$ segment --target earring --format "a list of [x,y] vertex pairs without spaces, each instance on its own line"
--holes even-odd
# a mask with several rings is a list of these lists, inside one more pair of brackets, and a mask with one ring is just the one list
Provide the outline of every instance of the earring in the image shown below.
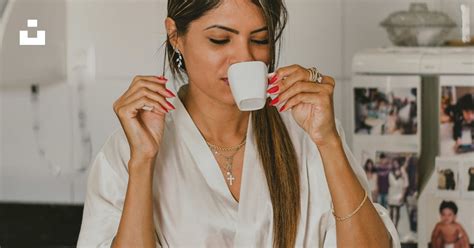
[[177,57],[176,61],[178,65],[178,68],[183,69],[184,69],[183,66],[183,59],[181,55],[181,54],[177,48],[173,49],[176,51],[174,52],[178,54],[178,59]]

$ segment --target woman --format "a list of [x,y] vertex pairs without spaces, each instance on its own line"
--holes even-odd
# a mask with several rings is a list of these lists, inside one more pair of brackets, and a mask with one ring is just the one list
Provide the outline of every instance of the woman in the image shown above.
[[377,169],[372,159],[367,159],[364,166],[364,170],[366,174],[369,183],[369,187],[371,191],[372,200],[373,199],[377,199],[378,197],[378,178]]
[[404,196],[408,187],[408,177],[406,172],[406,168],[408,165],[409,158],[406,158],[403,166],[401,167],[396,157],[392,162],[392,167],[391,171],[389,175],[389,184],[390,186],[388,192],[388,204],[390,211],[390,216],[396,227],[398,227],[398,223],[400,218],[400,207],[404,204],[405,200]]
[[[226,77],[229,65],[239,62],[256,60],[268,63],[270,72],[274,70],[276,44],[286,22],[286,9],[281,1],[190,0],[169,0],[166,22],[168,58],[174,76],[188,82],[175,94],[166,89],[166,79],[149,76],[136,76],[130,87],[113,105],[123,127],[110,137],[93,162],[90,173],[78,246],[147,247],[298,247],[335,247],[336,241],[340,247],[399,247],[397,233],[386,212],[365,197],[368,189],[367,180],[362,169],[356,166],[345,144],[341,130],[334,120],[332,100],[334,81],[331,77],[324,77],[322,84],[315,83],[308,70],[297,65],[279,68],[270,76],[271,92],[279,96],[261,110],[241,113],[234,102]],[[334,206],[334,213],[337,218],[331,216],[331,201]]]

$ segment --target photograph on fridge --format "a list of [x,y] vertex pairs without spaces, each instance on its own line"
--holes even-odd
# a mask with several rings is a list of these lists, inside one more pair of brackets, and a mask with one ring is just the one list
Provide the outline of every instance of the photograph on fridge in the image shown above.
[[440,156],[448,156],[466,154],[474,155],[474,85],[449,85],[441,84],[440,91],[440,111],[439,115],[440,123]]
[[435,172],[437,179],[435,193],[440,197],[460,197],[460,190],[459,169],[461,161],[456,159],[452,159],[446,158],[447,159],[440,158],[436,160]]
[[380,135],[384,136],[397,135],[417,135],[419,127],[419,84],[418,79],[414,78],[392,77],[365,77],[354,81],[353,98],[354,96],[354,133],[357,135],[366,135],[375,136]]
[[416,199],[418,194],[417,189],[417,174],[418,154],[415,152],[400,152],[371,149],[362,150],[361,159],[362,165],[369,181],[372,199],[387,209],[393,222],[399,231],[402,242],[410,242],[416,237],[417,227],[417,203]]
[[439,216],[438,215],[436,223],[432,229],[430,243],[428,247],[435,248],[470,248],[470,238],[465,225],[460,222],[468,223],[474,219],[473,216],[468,214],[469,218],[459,218],[460,211],[462,211],[465,216],[470,210],[468,209],[460,209],[458,205],[455,200],[444,200],[444,198],[438,206],[437,204]]
[[[474,199],[474,159],[470,159],[462,162],[460,169],[460,175],[461,191],[461,195],[463,199]],[[474,205],[474,200],[473,203]]]

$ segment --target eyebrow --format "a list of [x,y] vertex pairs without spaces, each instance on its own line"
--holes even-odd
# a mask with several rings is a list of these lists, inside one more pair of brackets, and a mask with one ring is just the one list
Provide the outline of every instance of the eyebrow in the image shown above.
[[[223,29],[223,30],[237,34],[239,34],[239,31],[225,26],[219,25],[214,25],[210,26],[203,30],[207,30],[212,28],[216,28]],[[260,28],[256,30],[250,32],[250,34],[258,33],[259,32],[263,31],[267,31],[267,26]]]

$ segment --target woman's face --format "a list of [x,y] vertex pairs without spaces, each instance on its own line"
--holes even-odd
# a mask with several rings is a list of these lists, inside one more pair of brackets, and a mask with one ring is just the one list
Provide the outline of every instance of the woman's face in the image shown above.
[[370,161],[370,160],[366,162],[366,167],[367,171],[372,171],[374,169],[374,165],[372,161]]
[[270,47],[268,43],[268,34],[264,17],[261,9],[250,1],[234,0],[223,0],[219,7],[208,12],[203,16],[190,24],[187,34],[180,38],[178,47],[184,58],[189,79],[191,85],[202,93],[215,100],[224,104],[235,105],[228,83],[226,81],[228,67],[232,64],[244,61],[262,61],[268,64],[270,59]]
[[395,171],[396,170],[400,169],[400,165],[396,159],[395,158],[392,162],[392,167]]

